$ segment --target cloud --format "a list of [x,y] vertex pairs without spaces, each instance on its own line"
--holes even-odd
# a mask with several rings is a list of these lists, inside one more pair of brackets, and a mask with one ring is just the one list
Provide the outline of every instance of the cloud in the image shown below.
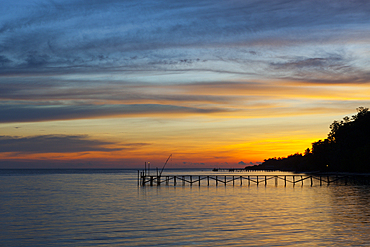
[[247,164],[245,162],[241,161],[237,163],[239,164],[237,165],[241,165],[245,166]]
[[291,57],[287,58],[286,61],[280,62],[273,62],[270,64],[271,72],[277,78],[284,78],[293,81],[302,81],[326,84],[341,84],[345,83],[350,84],[366,83],[370,82],[369,72],[353,65],[353,60],[346,53],[333,55],[327,53],[327,57],[323,52],[322,57],[295,57],[297,58]]
[[339,57],[320,58],[316,57],[314,58],[300,59],[294,60],[296,61],[282,62],[278,63],[278,62],[270,64],[280,70],[281,69],[285,69],[289,70],[294,69],[315,68],[320,68],[320,69],[329,67],[333,67],[335,64],[337,67],[338,63],[343,61],[343,58]]
[[[293,43],[316,42],[310,37],[315,36],[315,40],[323,43],[336,39],[345,42],[356,37],[370,39],[366,35],[370,21],[370,4],[365,1],[342,1],[334,3],[330,0],[313,2],[308,0],[292,1],[281,0],[273,1],[235,1],[231,3],[222,1],[143,1],[139,3],[135,1],[46,1],[39,0],[30,2],[3,5],[0,11],[0,54],[7,65],[1,67],[0,73],[20,72],[80,71],[93,71],[106,68],[143,68],[162,61],[163,55],[170,59],[170,64],[165,64],[166,68],[171,68],[171,61],[178,61],[178,68],[198,59],[203,60],[207,55],[206,48],[213,47],[217,50],[232,50],[234,46],[244,45],[248,47],[275,46],[279,43],[286,45]],[[194,57],[186,58],[183,54],[196,53]]]
[[127,116],[137,116],[154,114],[159,115],[163,114],[167,115],[180,114],[207,114],[220,112],[224,112],[227,110],[223,110],[214,108],[206,109],[208,108],[195,108],[170,105],[148,104],[139,105],[135,104],[133,105],[84,105],[64,106],[60,105],[54,106],[50,105],[46,106],[41,106],[29,105],[25,106],[19,105],[2,105],[0,109],[0,123],[17,122],[27,122],[48,121],[72,119],[101,118],[104,117]]
[[[42,135],[38,136],[24,137],[4,136],[0,136],[0,152],[30,153],[71,153],[80,152],[97,151],[106,152],[117,151],[125,149],[125,147],[114,148],[106,147],[109,145],[116,145],[116,143],[104,141],[96,140],[89,139],[87,135]],[[145,145],[143,144],[128,144],[126,148],[131,146],[140,145]]]

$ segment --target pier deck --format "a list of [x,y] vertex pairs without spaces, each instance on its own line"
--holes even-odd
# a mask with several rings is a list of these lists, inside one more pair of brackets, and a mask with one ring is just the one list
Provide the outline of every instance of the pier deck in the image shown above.
[[238,185],[242,186],[245,185],[251,186],[252,185],[263,185],[267,186],[271,181],[275,186],[282,185],[287,186],[287,184],[291,184],[294,186],[298,184],[302,185],[317,186],[336,184],[342,184],[344,185],[357,183],[366,184],[370,184],[370,175],[357,175],[329,174],[300,174],[294,175],[290,174],[286,175],[256,175],[254,174],[236,175],[174,175],[158,176],[148,175],[143,172],[138,171],[138,186],[150,186],[171,185],[175,186],[180,185],[197,185],[199,186],[204,185],[208,186],[213,185],[217,186],[222,185],[226,186],[228,184],[233,186]]

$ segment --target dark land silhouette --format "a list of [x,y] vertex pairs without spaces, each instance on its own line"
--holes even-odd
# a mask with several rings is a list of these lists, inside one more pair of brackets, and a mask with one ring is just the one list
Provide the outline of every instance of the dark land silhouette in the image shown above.
[[370,113],[368,108],[358,107],[357,114],[350,117],[346,116],[340,121],[334,121],[330,126],[331,131],[326,139],[312,143],[312,147],[305,150],[304,154],[298,153],[281,158],[273,158],[265,159],[263,163],[259,165],[245,167],[249,170],[270,170],[293,171],[341,172],[353,172],[366,173],[370,172]]

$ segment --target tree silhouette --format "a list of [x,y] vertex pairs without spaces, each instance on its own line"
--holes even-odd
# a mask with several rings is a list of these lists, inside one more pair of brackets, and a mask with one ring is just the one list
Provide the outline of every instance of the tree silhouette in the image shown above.
[[255,169],[271,169],[295,171],[329,171],[352,172],[370,172],[370,113],[368,108],[363,107],[359,107],[356,114],[351,117],[345,116],[342,121],[334,121],[330,126],[330,131],[327,138],[313,143],[311,149],[307,148],[304,153],[304,155],[296,153],[285,158],[272,158],[266,160],[260,165],[252,167]]

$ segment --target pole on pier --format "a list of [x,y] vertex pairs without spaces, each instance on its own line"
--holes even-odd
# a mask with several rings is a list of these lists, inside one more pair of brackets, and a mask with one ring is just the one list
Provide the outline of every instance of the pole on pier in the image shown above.
[[209,176],[207,176],[207,186],[209,186]]
[[301,175],[302,187],[304,185],[303,181],[303,177]]
[[176,186],[176,176],[174,176],[174,186]]
[[145,186],[146,181],[146,177],[145,174],[144,176],[145,172],[142,172],[142,178],[141,176],[142,182],[142,186]]
[[192,187],[192,176],[190,176],[190,184]]
[[156,174],[157,182],[157,186],[159,186],[161,181],[160,180],[160,179],[158,171],[158,167],[156,167]]
[[313,184],[313,180],[312,176],[310,176],[311,186],[312,188]]
[[286,183],[287,179],[286,181],[286,176],[284,176],[284,185],[286,188]]
[[250,176],[248,176],[248,186],[250,186]]
[[226,187],[226,182],[227,184],[226,180],[226,177],[225,175],[224,182]]
[[146,161],[145,164],[144,175],[146,175],[147,166],[146,165]]
[[259,184],[258,177],[258,175],[256,179],[257,183],[257,187]]
[[330,183],[330,179],[328,175],[327,177],[327,185],[331,184]]
[[150,176],[150,186],[153,186],[153,176]]
[[265,186],[267,186],[267,176],[265,176]]
[[218,184],[218,180],[216,175],[216,187]]
[[279,177],[275,176],[275,185],[277,188],[278,184],[278,178]]
[[293,186],[295,186],[295,176],[293,174]]
[[166,161],[163,167],[162,168],[161,172],[159,174],[161,177],[161,173],[162,174],[165,167],[169,159],[171,158],[172,154],[171,154]]
[[320,178],[320,186],[322,186],[322,179],[321,174],[319,178]]
[[182,176],[182,180],[183,184],[182,182],[183,186],[185,186],[185,178],[186,177]]
[[234,176],[232,176],[233,184],[234,187]]
[[240,186],[242,186],[242,176],[240,176]]
[[201,177],[199,175],[198,179],[199,177],[198,183],[199,187],[201,184],[200,180],[201,182]]

